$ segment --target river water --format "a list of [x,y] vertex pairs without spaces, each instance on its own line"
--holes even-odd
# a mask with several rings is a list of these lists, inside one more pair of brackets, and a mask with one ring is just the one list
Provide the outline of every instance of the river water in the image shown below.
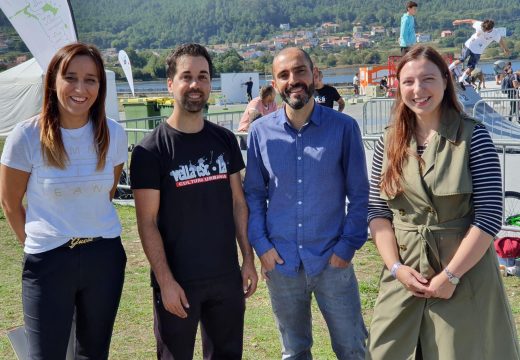
[[[323,70],[324,77],[323,82],[329,84],[339,84],[352,83],[354,75],[358,71],[358,67],[352,67],[350,68],[332,68]],[[163,92],[167,92],[166,80],[158,80],[154,81],[134,82],[135,93]],[[493,62],[483,62],[478,65],[483,71],[484,74],[493,76]],[[118,81],[116,85],[118,93],[129,93],[130,91],[127,81]],[[212,90],[221,90],[221,82],[219,77],[212,80]],[[260,75],[260,86],[269,83],[271,80],[271,75]],[[520,60],[512,60],[512,66],[514,70],[520,70]]]

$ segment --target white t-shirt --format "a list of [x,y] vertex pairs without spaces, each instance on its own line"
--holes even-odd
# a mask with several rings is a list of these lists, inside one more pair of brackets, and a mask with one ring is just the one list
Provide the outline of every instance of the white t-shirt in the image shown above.
[[126,135],[121,125],[111,119],[107,120],[110,136],[110,143],[105,168],[96,172],[97,158],[92,125],[90,121],[80,129],[61,129],[62,138],[70,162],[64,170],[44,165],[40,146],[38,116],[18,124],[7,138],[0,161],[5,166],[30,173],[26,194],[27,202],[25,231],[26,235],[24,252],[34,254],[51,250],[65,243],[72,237],[101,237],[112,238],[121,235],[121,226],[116,212],[110,200],[110,191],[114,183],[114,167],[125,162],[128,156]]
[[481,27],[482,23],[483,22],[477,21],[472,25],[476,32],[465,42],[465,46],[475,54],[482,54],[486,48],[490,43],[494,41],[499,42],[501,38],[501,31],[495,28],[490,32],[484,32]]

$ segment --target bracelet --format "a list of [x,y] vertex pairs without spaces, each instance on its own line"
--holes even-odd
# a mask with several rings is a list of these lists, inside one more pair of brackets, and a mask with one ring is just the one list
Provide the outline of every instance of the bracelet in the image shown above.
[[392,277],[396,278],[396,274],[398,269],[402,266],[402,263],[398,261],[397,260],[392,266],[390,270]]

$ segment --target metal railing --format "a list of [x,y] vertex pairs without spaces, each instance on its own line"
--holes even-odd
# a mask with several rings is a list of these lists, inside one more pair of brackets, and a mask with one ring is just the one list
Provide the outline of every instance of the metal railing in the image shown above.
[[472,116],[476,119],[481,121],[485,124],[493,139],[493,140],[506,139],[511,139],[520,141],[520,127],[518,124],[520,113],[520,99],[494,98],[495,99],[486,98],[476,102],[473,108]]
[[[478,93],[483,99],[496,98],[504,98],[508,96],[502,92],[502,89],[498,88],[499,89],[496,88],[492,89],[482,89],[478,91]],[[514,90],[512,89],[505,89],[508,90]]]
[[230,112],[214,113],[208,113],[206,118],[210,121],[228,129],[234,131],[236,127],[238,127],[239,122],[244,111],[228,111]]
[[394,99],[388,98],[373,98],[364,103],[363,108],[363,135],[367,135],[382,134],[384,130],[388,123],[390,116],[392,107],[394,103]]

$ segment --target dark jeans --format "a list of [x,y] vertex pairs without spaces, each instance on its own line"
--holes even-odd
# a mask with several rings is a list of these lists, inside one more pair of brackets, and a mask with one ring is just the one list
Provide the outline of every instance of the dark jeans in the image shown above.
[[154,289],[153,295],[154,307],[154,329],[157,342],[157,358],[163,360],[192,360],[198,324],[201,323],[201,333],[204,359],[216,360],[221,359],[229,360],[242,358],[244,314],[245,310],[245,301],[240,273],[228,279],[198,281],[182,285],[191,308],[187,309],[188,317],[184,320],[169,312],[164,308],[159,289]]
[[25,328],[29,350],[28,360],[46,360],[65,359],[74,310],[76,309],[76,332],[75,359],[85,360],[90,359],[94,360],[108,359],[109,349],[113,326],[118,307],[124,280],[126,257],[120,237],[112,239],[103,239],[92,243],[75,246],[72,250],[68,247],[61,247],[38,254],[25,254],[22,279],[22,292]]
[[[518,114],[517,109],[518,102],[516,101],[511,101],[510,104],[510,110],[508,119],[511,121],[516,117],[518,118]],[[518,95],[516,90],[509,90],[507,93],[507,98],[513,100],[514,100],[518,99]]]
[[402,47],[400,48],[401,56],[403,56],[409,51],[410,47]]

